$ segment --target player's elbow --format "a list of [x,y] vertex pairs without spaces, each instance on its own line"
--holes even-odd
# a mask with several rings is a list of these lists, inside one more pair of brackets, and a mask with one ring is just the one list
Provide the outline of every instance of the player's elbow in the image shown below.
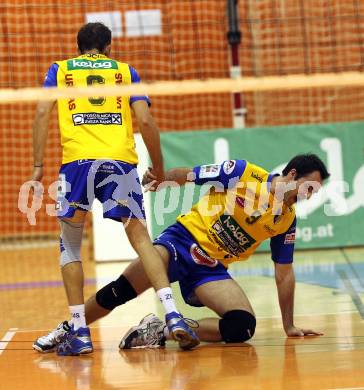
[[36,118],[41,119],[48,118],[51,112],[54,105],[54,102],[40,102],[37,107],[36,114]]
[[43,107],[41,107],[37,109],[36,114],[36,118],[39,120],[41,120],[47,117],[47,110]]
[[139,128],[141,132],[153,128],[154,123],[152,117],[149,115],[144,115],[143,117],[139,118],[138,122]]

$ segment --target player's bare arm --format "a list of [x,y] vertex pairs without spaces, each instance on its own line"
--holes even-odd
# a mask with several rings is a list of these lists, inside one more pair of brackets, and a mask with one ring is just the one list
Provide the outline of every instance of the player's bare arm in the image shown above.
[[147,102],[142,100],[138,100],[132,104],[132,108],[134,112],[139,128],[141,134],[144,142],[147,148],[152,162],[153,168],[153,172],[158,182],[164,181],[164,174],[163,159],[161,151],[159,130],[150,112]]
[[44,153],[47,139],[49,120],[51,112],[55,104],[55,101],[47,101],[45,102],[39,102],[36,111],[35,118],[33,126],[33,150],[34,168],[33,173],[32,180],[39,181],[43,178],[43,167]]
[[294,302],[295,280],[294,270],[292,264],[281,264],[275,263],[275,277],[278,293],[279,303],[281,311],[283,326],[288,337],[300,337],[310,335],[322,335],[322,333],[309,329],[305,329],[297,328],[294,324]]

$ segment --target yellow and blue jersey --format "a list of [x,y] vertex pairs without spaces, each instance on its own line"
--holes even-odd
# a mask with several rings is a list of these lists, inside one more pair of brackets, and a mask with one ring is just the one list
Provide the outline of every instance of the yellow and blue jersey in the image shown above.
[[276,204],[274,197],[270,191],[270,184],[273,176],[264,169],[245,160],[230,160],[220,164],[198,166],[194,168],[195,183],[199,185],[207,184],[212,185],[210,189],[189,212],[177,218],[177,222],[183,225],[194,238],[198,244],[212,259],[216,259],[226,267],[232,262],[248,259],[265,239],[269,239],[273,261],[280,263],[291,263],[293,259],[296,220],[294,207]]
[[[96,96],[88,98],[58,99],[58,114],[63,152],[62,164],[66,164],[73,161],[85,159],[94,159],[117,160],[132,164],[137,164],[138,160],[135,148],[130,105],[138,100],[145,100],[150,105],[149,97],[145,96]],[[84,87],[88,85],[112,85],[136,83],[140,82],[140,77],[134,68],[127,64],[116,61],[101,54],[85,54],[78,57],[56,62],[50,67],[43,86],[64,88],[71,87]]]

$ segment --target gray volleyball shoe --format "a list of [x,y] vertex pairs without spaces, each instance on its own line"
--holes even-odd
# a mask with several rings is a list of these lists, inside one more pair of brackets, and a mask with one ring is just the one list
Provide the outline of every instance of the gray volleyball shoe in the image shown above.
[[162,321],[154,314],[149,314],[140,321],[139,325],[132,327],[123,337],[119,345],[119,349],[144,348],[156,348],[165,346],[166,339],[164,335],[164,329],[167,325]]

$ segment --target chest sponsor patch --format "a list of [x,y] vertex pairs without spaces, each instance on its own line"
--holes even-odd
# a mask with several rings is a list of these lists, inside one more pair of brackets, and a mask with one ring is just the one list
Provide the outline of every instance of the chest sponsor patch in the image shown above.
[[219,176],[221,168],[221,166],[216,164],[212,164],[210,165],[204,165],[200,167],[199,178],[214,178]]
[[223,243],[227,251],[237,256],[242,252],[244,252],[250,248],[257,241],[247,233],[230,215],[222,215],[219,220],[214,223],[212,227],[213,227],[215,233]]
[[215,267],[218,265],[218,261],[215,259],[213,259],[206,254],[197,244],[193,244],[190,248],[190,253],[192,258],[196,264],[203,265],[210,267]]
[[82,125],[122,125],[122,117],[120,113],[79,113],[72,115],[73,122],[75,126]]

